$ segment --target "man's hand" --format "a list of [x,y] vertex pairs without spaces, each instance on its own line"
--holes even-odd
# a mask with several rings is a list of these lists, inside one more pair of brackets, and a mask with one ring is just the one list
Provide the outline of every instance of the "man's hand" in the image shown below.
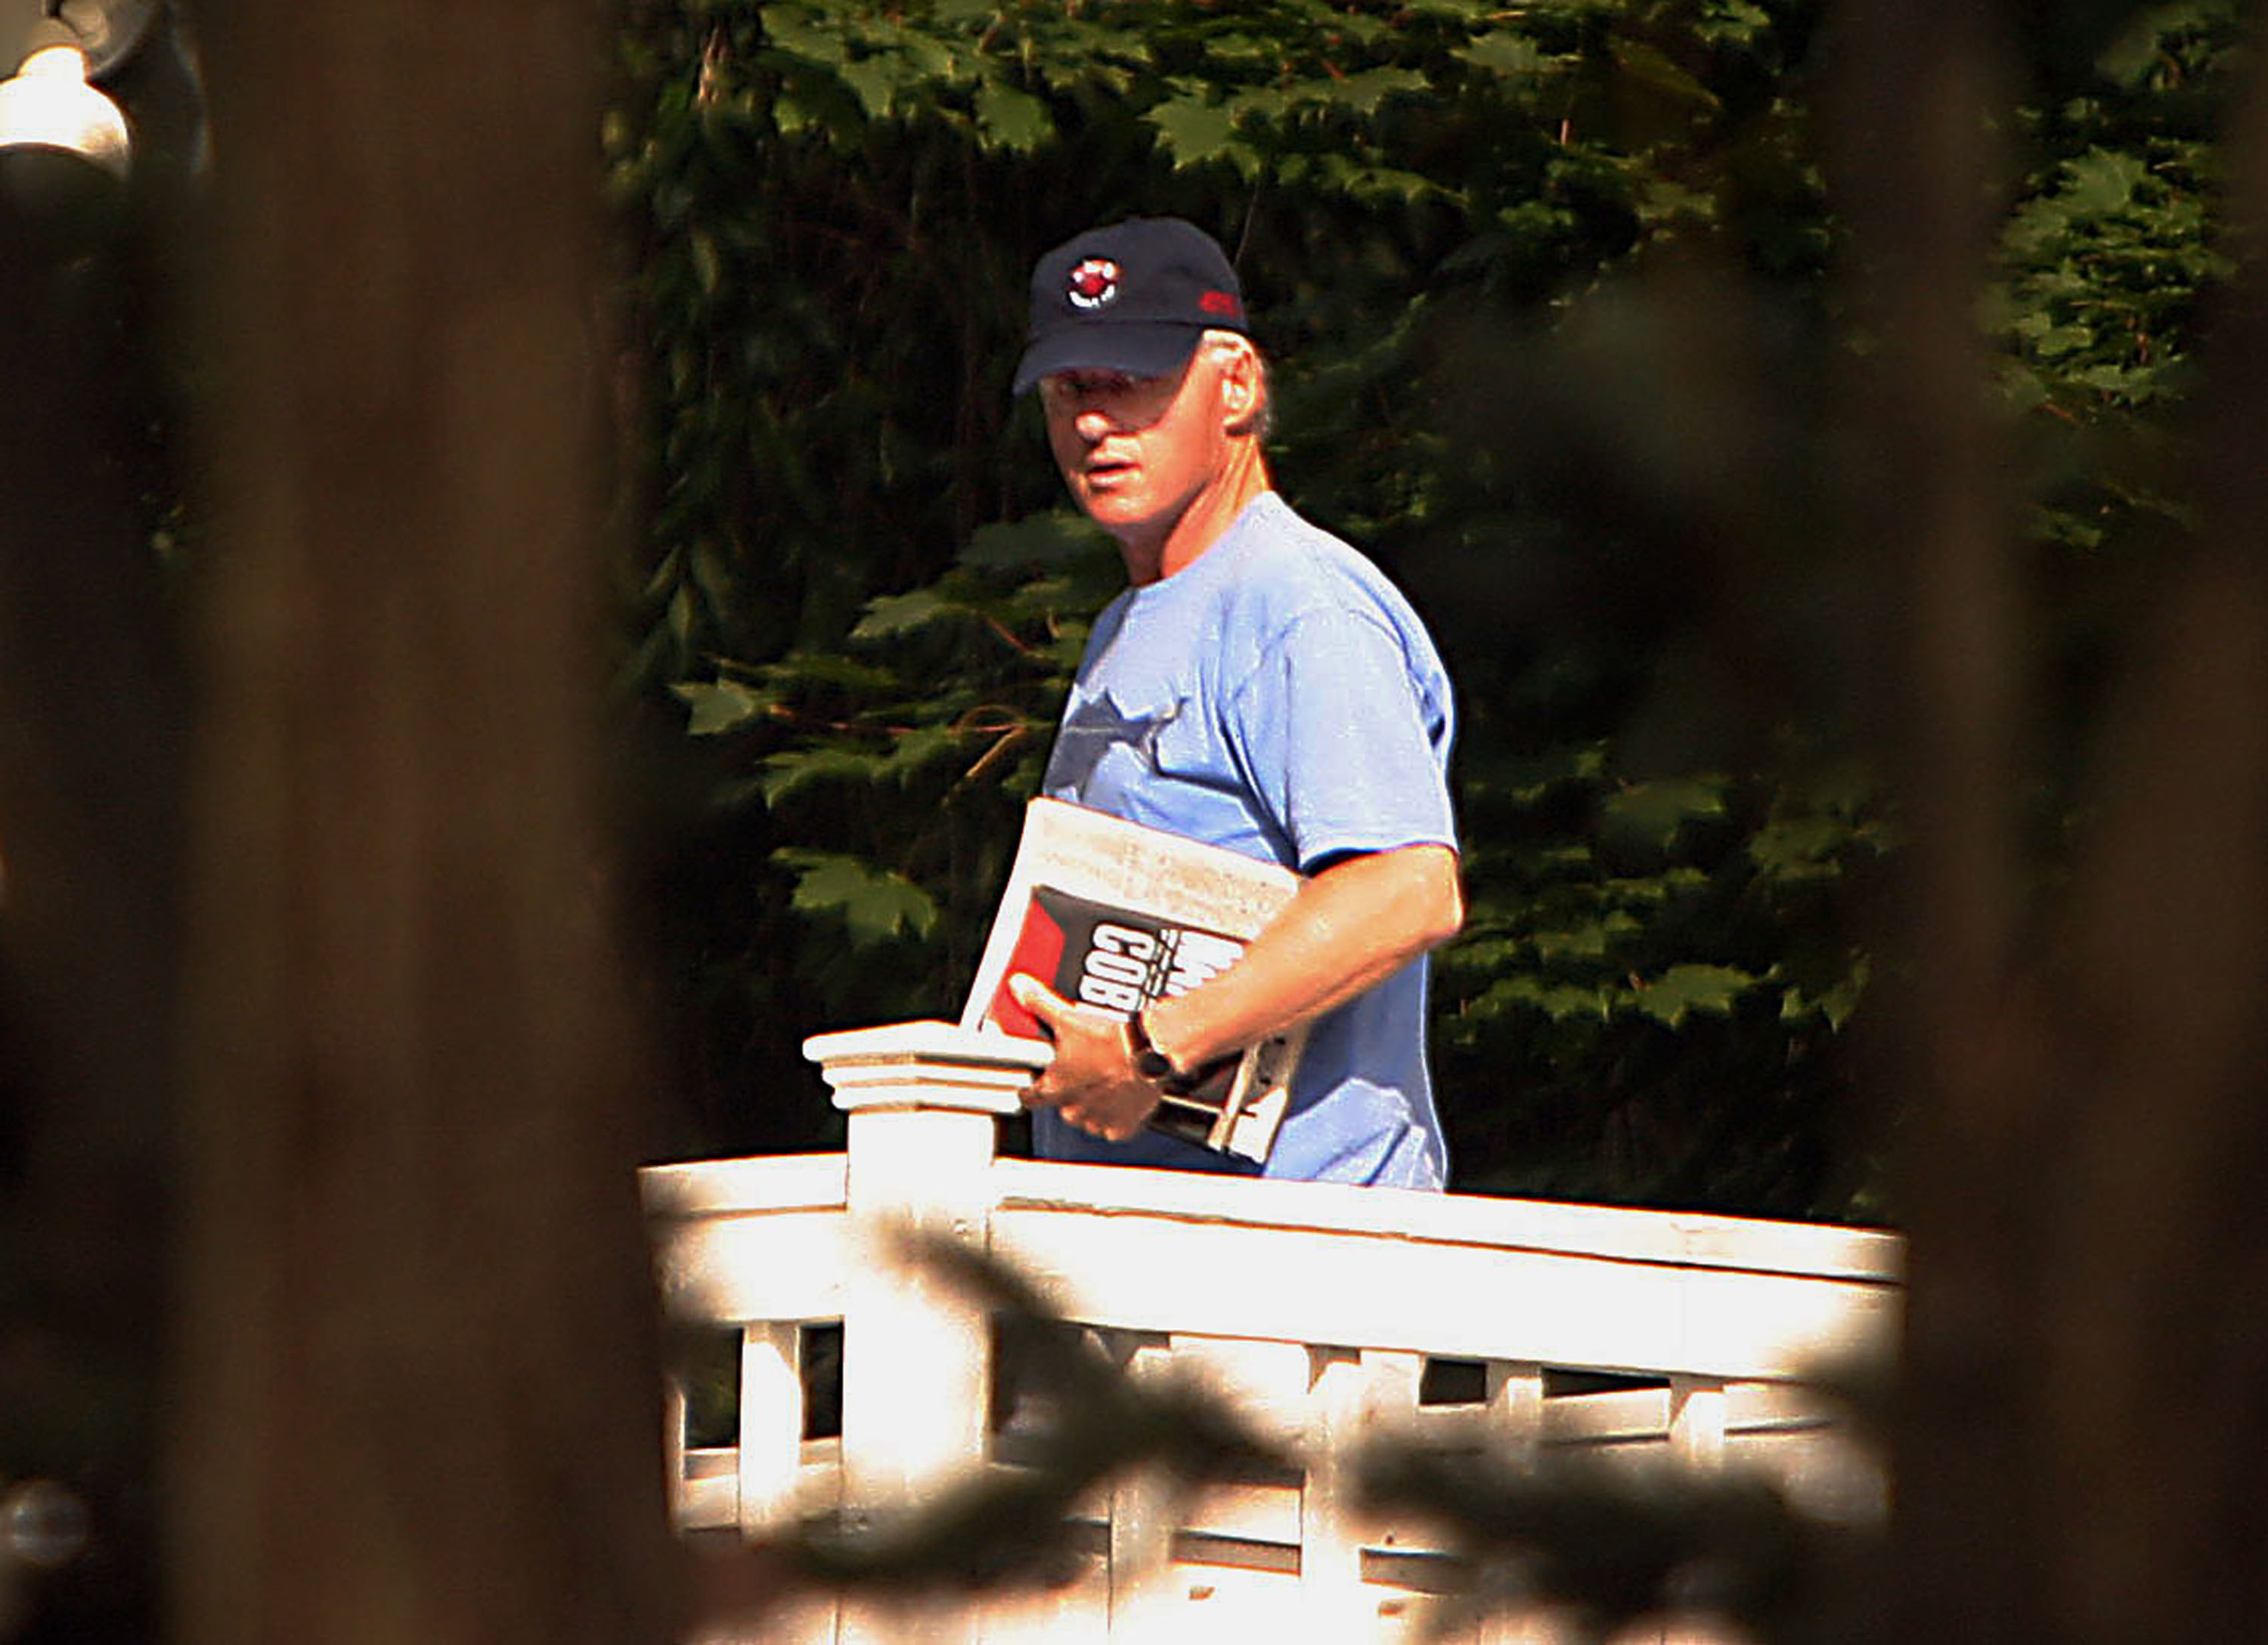
[[1116,1014],[1067,1000],[1032,977],[1018,974],[1009,981],[1012,997],[1039,1022],[1055,1044],[1055,1060],[1023,1095],[1027,1107],[1051,1107],[1070,1125],[1110,1140],[1122,1142],[1138,1135],[1159,1102],[1159,1092],[1132,1070],[1130,1042],[1123,1019]]

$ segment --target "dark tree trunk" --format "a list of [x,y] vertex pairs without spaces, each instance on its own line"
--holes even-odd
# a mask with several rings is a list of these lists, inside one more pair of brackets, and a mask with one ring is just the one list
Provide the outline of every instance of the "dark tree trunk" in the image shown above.
[[160,572],[132,482],[148,451],[148,383],[129,261],[112,247],[90,255],[23,232],[26,221],[0,206],[0,1481],[47,1477],[84,1500],[92,1515],[92,1556],[44,1585],[44,1612],[91,1636],[143,1638],[155,1621],[146,1477],[161,1354],[181,882],[180,793],[190,709]]
[[315,6],[253,0],[202,18],[220,189],[212,353],[226,376],[214,454],[223,507],[202,638],[210,700],[195,780],[183,1370],[173,1486],[180,1637],[190,1641],[660,1641],[670,1633],[650,1292],[633,1179],[643,1097],[612,961],[598,703],[601,542],[595,74],[605,46],[596,7],[431,0]]
[[[1859,291],[1881,345],[1860,396],[1883,467],[1876,504],[1885,616],[1903,630],[1902,664],[1885,698],[1913,839],[1896,947],[1904,978],[1888,1073],[1913,1101],[1900,1201],[1911,1238],[1911,1294],[1896,1439],[1898,1558],[1889,1638],[2088,1641],[2253,1637],[2268,1606],[2268,1516],[2252,1473],[2267,1444],[2268,1324],[2259,1300],[2268,1272],[2268,589],[2260,546],[2262,340],[2256,291],[2209,354],[2220,387],[2201,492],[2218,518],[2200,551],[2168,579],[2162,606],[2123,684],[2088,793],[2088,843],[2056,893],[2028,882],[2016,842],[2028,793],[2024,664],[2035,640],[2021,621],[2008,491],[1984,413],[1988,371],[1976,335],[2008,105],[1993,7],[1867,0],[1845,7],[1842,188]],[[2237,143],[2240,214],[2258,224],[2262,144]]]

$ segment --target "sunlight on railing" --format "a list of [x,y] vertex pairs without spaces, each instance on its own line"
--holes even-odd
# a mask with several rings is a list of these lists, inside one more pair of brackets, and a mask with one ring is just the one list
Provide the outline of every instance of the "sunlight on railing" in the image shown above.
[[[1901,1242],[1881,1231],[996,1159],[995,1130],[1030,1074],[1018,1042],[936,1024],[906,1024],[811,1042],[850,1123],[847,1153],[652,1167],[643,1178],[666,1308],[679,1324],[734,1333],[725,1399],[688,1368],[670,1389],[672,1511],[688,1537],[762,1540],[816,1513],[885,1527],[943,1493],[1027,1466],[1051,1434],[1049,1390],[997,1374],[992,1309],[914,1249],[946,1241],[998,1263],[1135,1390],[1199,1384],[1232,1412],[1260,1456],[1178,1490],[1152,1472],[1123,1470],[1071,1501],[1056,1586],[920,1618],[820,1598],[765,1621],[763,1638],[986,1638],[1224,1637],[1292,1621],[1351,1640],[1417,1638],[1432,1609],[1470,1575],[1435,1528],[1379,1516],[1358,1490],[1357,1457],[1381,1439],[1523,1461],[1581,1459],[1767,1480],[1793,1513],[1826,1526],[1864,1527],[1884,1512],[1880,1470],[1812,1380],[1822,1368],[1887,1358],[1897,1327]],[[1542,1611],[1460,1637],[1554,1639],[1552,1618]]]

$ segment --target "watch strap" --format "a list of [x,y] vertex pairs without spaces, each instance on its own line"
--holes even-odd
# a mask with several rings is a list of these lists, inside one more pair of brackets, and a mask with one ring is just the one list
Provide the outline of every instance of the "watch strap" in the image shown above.
[[1131,1065],[1137,1075],[1158,1088],[1167,1096],[1183,1096],[1194,1090],[1202,1074],[1180,1069],[1153,1044],[1145,1020],[1146,1006],[1136,1011],[1127,1021]]

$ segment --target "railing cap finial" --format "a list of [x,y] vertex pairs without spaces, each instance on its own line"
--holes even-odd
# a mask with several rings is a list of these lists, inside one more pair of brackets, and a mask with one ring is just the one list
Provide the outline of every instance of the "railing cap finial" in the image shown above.
[[838,1109],[850,1112],[878,1108],[926,1107],[1009,1115],[1020,1110],[1020,1094],[1052,1059],[1052,1048],[1042,1043],[937,1021],[921,1021],[824,1034],[805,1041],[805,1057],[821,1065]]

